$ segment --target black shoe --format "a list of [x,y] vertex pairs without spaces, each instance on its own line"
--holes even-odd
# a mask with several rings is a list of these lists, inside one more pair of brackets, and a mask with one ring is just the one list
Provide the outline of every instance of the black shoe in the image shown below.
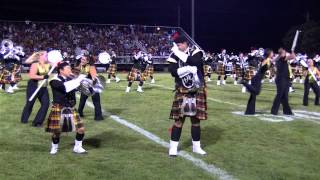
[[95,117],[94,120],[99,121],[101,121],[105,119],[101,116],[99,117]]
[[22,124],[28,124],[28,122],[21,121]]
[[79,115],[80,117],[84,117],[84,114],[83,113],[79,113]]

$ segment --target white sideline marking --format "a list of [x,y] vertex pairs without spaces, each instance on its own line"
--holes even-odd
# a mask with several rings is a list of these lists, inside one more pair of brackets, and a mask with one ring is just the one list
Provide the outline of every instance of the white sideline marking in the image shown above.
[[[207,97],[207,99],[215,102],[226,104],[232,105],[240,107],[246,107],[243,105],[241,105],[230,102],[225,101],[216,99],[209,97]],[[166,86],[157,84],[146,83],[152,86],[155,86],[160,87],[164,89],[170,90],[174,90],[174,88],[170,88]]]
[[[320,113],[315,112],[311,112],[300,110],[294,110],[294,116],[286,116],[267,114],[257,114],[253,116],[265,121],[276,122],[286,122],[296,120],[294,119],[299,118],[303,120],[313,122],[317,124],[320,124]],[[234,103],[217,99],[211,98],[212,97],[207,97],[207,99],[215,102],[232,105],[239,107],[246,107],[245,105],[241,105]],[[163,85],[147,83],[148,84],[152,86],[157,86],[163,88],[163,89],[174,90],[174,89]],[[233,114],[247,116],[242,112],[232,112]],[[212,86],[214,85],[209,85]]]
[[[225,171],[211,164],[208,164],[202,160],[193,156],[189,153],[185,151],[178,151],[178,156],[190,161],[196,166],[202,169],[210,174],[215,176],[222,180],[231,180],[236,179],[231,175],[229,174]],[[129,128],[137,132],[156,143],[168,149],[169,147],[169,143],[152,133],[130,122],[115,115],[111,115],[110,114],[102,109],[102,111],[105,116],[109,116],[109,114],[112,120]],[[88,101],[86,103],[90,108],[94,109],[94,106],[92,102]]]

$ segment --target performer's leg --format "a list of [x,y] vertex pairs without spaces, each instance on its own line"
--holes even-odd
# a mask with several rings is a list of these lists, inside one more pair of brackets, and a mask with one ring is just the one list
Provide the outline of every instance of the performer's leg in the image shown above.
[[53,155],[57,153],[58,151],[58,145],[60,141],[60,133],[56,132],[52,134],[52,138],[51,149],[50,154]]
[[177,154],[178,146],[181,135],[182,129],[185,119],[186,118],[180,118],[182,119],[175,120],[175,122],[172,127],[171,134],[170,146],[169,151],[169,155],[172,156],[176,156]]
[[49,106],[49,96],[47,88],[41,88],[38,98],[41,104],[40,108],[33,122],[33,126],[38,127],[42,125],[45,119]]
[[193,152],[197,153],[198,154],[204,155],[207,153],[201,148],[201,144],[200,141],[201,135],[200,120],[195,117],[191,117],[191,121],[192,125],[191,128],[191,132],[193,147]]
[[277,93],[273,103],[273,105],[271,109],[271,114],[276,115],[278,114],[279,106],[280,108],[281,99],[283,95],[284,91],[283,84],[283,82],[278,82],[280,81],[276,82],[277,88]]
[[142,80],[140,80],[139,85],[137,91],[140,92],[144,92],[142,89],[142,87],[144,83],[144,81]]
[[250,96],[249,101],[248,99],[247,107],[245,113],[247,115],[254,115],[255,113],[256,96],[256,95],[252,93]]
[[304,91],[303,100],[303,104],[304,106],[308,106],[308,98],[310,87],[310,85],[307,79],[307,77],[304,83]]
[[281,99],[281,103],[283,107],[283,113],[286,115],[293,115],[291,108],[289,104],[288,93],[289,93],[288,89],[289,91],[289,85],[288,85],[284,88],[284,92],[283,95]]
[[128,80],[128,85],[126,89],[126,93],[129,93],[132,85],[133,83],[134,82],[130,80],[129,82]]
[[75,144],[73,150],[73,152],[80,154],[86,153],[87,152],[82,146],[83,138],[84,140],[85,131],[84,127],[80,127],[82,128],[78,128],[77,131],[75,139]]
[[32,85],[33,84],[28,83],[27,91],[26,96],[26,103],[23,110],[21,118],[21,122],[24,123],[28,123],[28,120],[33,108],[33,106],[37,97],[37,94],[33,100],[31,101],[29,101],[29,99],[32,95],[33,93],[36,89],[37,88]]
[[96,121],[102,120],[104,119],[102,115],[101,105],[100,100],[100,95],[101,94],[97,93],[92,96],[92,100],[94,105],[95,115],[94,120],[98,120]]
[[81,117],[85,116],[83,114],[83,110],[85,106],[86,101],[88,97],[89,96],[84,95],[86,94],[81,93],[80,102],[79,103],[78,112],[80,116]]
[[315,105],[319,105],[319,101],[320,89],[317,83],[315,82],[311,84],[311,86],[315,94]]

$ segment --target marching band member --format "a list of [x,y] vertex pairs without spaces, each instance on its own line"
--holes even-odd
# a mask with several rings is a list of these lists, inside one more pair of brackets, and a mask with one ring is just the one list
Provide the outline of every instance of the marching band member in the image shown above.
[[225,67],[227,65],[228,55],[226,54],[226,50],[224,49],[223,48],[220,54],[218,54],[217,60],[218,58],[218,63],[217,68],[218,78],[217,85],[220,86],[221,84],[221,76],[224,76],[224,80],[223,78],[222,82],[223,85],[226,84],[227,74],[226,76]]
[[283,113],[286,115],[293,115],[292,111],[289,104],[289,100],[288,96],[290,83],[290,79],[292,75],[291,67],[288,61],[295,58],[295,54],[294,53],[290,54],[287,54],[286,50],[282,48],[279,48],[278,52],[279,54],[277,58],[275,58],[277,71],[276,78],[275,82],[276,82],[277,89],[277,93],[275,98],[273,104],[271,111],[271,114],[276,115],[278,114],[279,109],[281,103],[283,107]]
[[120,82],[120,78],[116,76],[117,71],[116,56],[115,52],[113,50],[111,53],[111,61],[109,66],[107,70],[107,72],[108,78],[106,83],[109,83],[107,84],[111,83],[111,78],[114,78],[117,83]]
[[[94,60],[89,56],[88,52],[83,52],[82,54],[77,57],[81,61],[73,68],[73,72],[76,74],[80,74],[79,73],[87,76],[88,78],[93,80],[94,81],[95,81],[97,77],[97,73],[96,68],[94,62]],[[94,105],[94,112],[95,110],[94,120],[98,121],[103,120],[104,120],[102,113],[100,99],[100,95],[99,93],[95,93],[92,97],[92,101]],[[84,117],[83,110],[85,106],[88,96],[83,93],[81,93],[81,95],[78,110],[80,116],[83,117]]]
[[14,90],[18,89],[17,84],[21,79],[21,75],[20,73],[21,67],[21,63],[20,61],[24,54],[23,50],[21,46],[18,46],[14,47],[12,41],[8,39],[4,39],[1,44],[2,46],[0,51],[2,62],[2,71],[0,75],[0,83],[4,89],[6,84],[9,84],[9,86],[6,90],[7,93],[14,93]]
[[141,93],[144,92],[142,89],[143,84],[146,79],[146,74],[144,71],[146,68],[146,61],[148,61],[148,55],[145,53],[141,51],[138,52],[138,53],[134,55],[133,60],[133,65],[128,75],[128,85],[126,89],[126,93],[129,93],[132,85],[134,81],[139,81],[139,85],[137,91]]
[[247,115],[251,115],[255,114],[255,108],[256,100],[256,96],[260,94],[261,88],[262,80],[264,77],[266,72],[271,65],[271,61],[273,56],[274,55],[272,50],[268,49],[267,49],[265,53],[265,60],[263,60],[259,70],[258,71],[256,75],[252,78],[251,85],[246,82],[247,81],[242,81],[243,84],[250,93],[250,97],[248,101],[247,106],[245,113]]
[[36,52],[29,57],[26,61],[27,64],[31,64],[30,70],[28,75],[30,79],[28,83],[26,94],[26,103],[23,110],[21,118],[21,123],[28,123],[28,120],[33,108],[33,106],[37,98],[39,100],[41,105],[39,110],[32,124],[35,127],[41,127],[45,119],[49,106],[49,96],[47,86],[47,84],[44,85],[37,94],[32,100],[33,101],[29,101],[29,99],[33,94],[37,88],[39,83],[39,81],[48,79],[49,78],[48,73],[50,68],[50,64],[48,62],[47,52],[45,51],[38,51],[40,52]]
[[211,79],[212,69],[212,65],[211,67],[213,60],[213,58],[210,52],[208,52],[204,58],[204,76],[207,77],[207,81],[209,82],[213,81]]
[[151,81],[150,83],[153,84],[155,83],[154,74],[154,67],[153,60],[151,52],[151,50],[149,50],[148,59],[146,62],[147,64],[146,68],[144,72],[146,78],[149,77],[150,77]]
[[74,153],[80,153],[78,154],[86,153],[86,150],[82,147],[82,143],[84,136],[85,131],[83,123],[74,107],[76,104],[75,90],[80,84],[81,80],[85,78],[85,75],[81,75],[77,78],[72,80],[71,78],[72,74],[70,65],[66,62],[61,62],[57,67],[58,74],[50,82],[51,90],[52,88],[53,102],[49,116],[46,129],[46,132],[52,133],[52,141],[50,154],[55,155],[58,151],[58,145],[60,141],[60,134],[63,132],[67,132],[76,131],[75,144],[73,150]]
[[[305,73],[304,89],[303,104],[304,106],[308,106],[308,99],[310,88],[314,91],[315,95],[315,105],[319,105],[320,88],[319,87],[317,83],[317,78],[320,77],[320,72],[317,67],[314,66],[314,62],[312,59],[308,59],[308,68],[309,68],[311,72],[309,72],[309,71]],[[313,75],[310,74],[313,73]]]
[[187,40],[184,36],[180,36],[175,39],[175,43],[172,49],[172,53],[167,61],[170,63],[169,70],[175,79],[176,88],[175,89],[175,95],[170,115],[170,119],[175,121],[172,127],[170,144],[169,155],[172,156],[176,156],[179,142],[183,125],[185,121],[186,117],[190,117],[192,125],[191,128],[191,132],[193,147],[193,152],[203,155],[207,153],[201,148],[200,141],[200,133],[201,135],[200,120],[207,120],[207,95],[203,69],[203,60],[202,60],[204,53],[197,48],[193,49],[189,48]]

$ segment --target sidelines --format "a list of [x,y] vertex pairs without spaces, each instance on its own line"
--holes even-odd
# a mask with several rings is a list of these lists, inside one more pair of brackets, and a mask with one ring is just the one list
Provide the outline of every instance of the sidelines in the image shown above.
[[[253,117],[258,117],[259,119],[267,121],[276,122],[290,121],[294,120],[294,116],[303,120],[313,122],[317,124],[320,124],[320,121],[316,121],[319,120],[320,120],[320,113],[304,111],[300,110],[294,110],[294,115],[293,117],[287,116],[279,116],[269,115],[265,114],[261,116],[255,116]],[[215,98],[208,97],[208,101],[209,100],[220,103],[232,105],[239,107],[245,107],[247,106],[237,104],[235,103],[224,101],[217,99],[213,99]],[[163,85],[147,83],[148,84],[154,86],[160,87],[164,89],[167,89],[172,90],[174,89]],[[237,112],[236,112],[232,114],[241,115]],[[278,120],[273,118],[284,119],[282,120]],[[318,117],[313,117],[316,116]],[[211,84],[210,86],[212,86]]]
[[[208,164],[202,160],[193,156],[189,153],[185,151],[178,151],[178,156],[190,161],[196,166],[202,169],[210,174],[215,176],[222,180],[231,180],[236,179],[231,175],[229,174],[225,171],[211,164]],[[152,133],[130,122],[115,115],[112,115],[102,109],[103,115],[108,116],[114,121],[129,128],[151,140],[156,143],[168,149],[169,147],[169,143]],[[92,102],[88,101],[86,103],[90,108],[94,108],[94,106]]]

